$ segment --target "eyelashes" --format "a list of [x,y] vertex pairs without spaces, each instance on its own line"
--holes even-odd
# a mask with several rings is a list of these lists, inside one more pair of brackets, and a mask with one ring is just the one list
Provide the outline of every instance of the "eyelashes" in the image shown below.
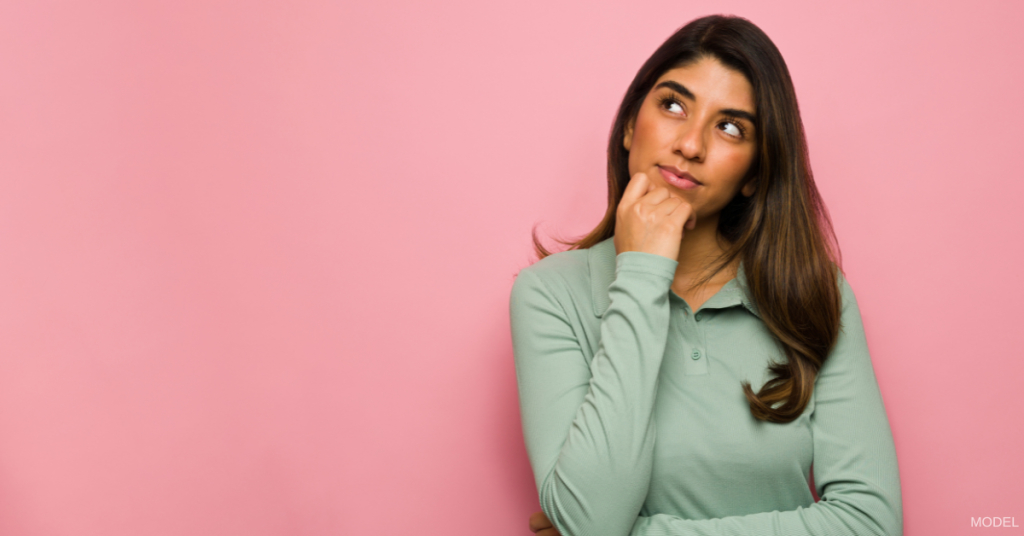
[[677,99],[676,99],[674,95],[669,94],[665,96],[659,97],[658,101],[658,105],[663,108],[665,108],[667,104],[673,103],[682,106],[682,103]]
[[[670,104],[675,104],[681,107],[683,106],[680,100],[676,98],[674,94],[668,94],[658,98],[658,106],[663,109],[667,109],[666,106]],[[727,121],[724,123],[734,125],[741,134],[738,136],[729,135],[738,138],[746,138],[747,130],[739,121]]]

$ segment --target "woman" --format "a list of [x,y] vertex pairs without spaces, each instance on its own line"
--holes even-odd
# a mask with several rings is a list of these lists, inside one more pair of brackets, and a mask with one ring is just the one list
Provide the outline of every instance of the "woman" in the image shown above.
[[551,255],[534,239],[541,260],[519,272],[510,295],[510,315],[524,435],[543,510],[530,517],[530,529],[540,535],[902,535],[902,502],[895,446],[868,351],[856,299],[841,270],[834,233],[813,180],[793,85],[781,53],[761,30],[744,18],[715,15],[692,21],[669,38],[640,69],[620,105],[608,148],[609,207],[602,222],[568,250]]

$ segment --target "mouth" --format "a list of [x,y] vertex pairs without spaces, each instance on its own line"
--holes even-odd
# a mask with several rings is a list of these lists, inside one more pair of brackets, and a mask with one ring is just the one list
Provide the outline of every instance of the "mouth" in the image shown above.
[[671,185],[684,190],[692,190],[703,185],[693,177],[690,173],[673,168],[667,168],[662,166],[658,166],[659,170],[665,181]]

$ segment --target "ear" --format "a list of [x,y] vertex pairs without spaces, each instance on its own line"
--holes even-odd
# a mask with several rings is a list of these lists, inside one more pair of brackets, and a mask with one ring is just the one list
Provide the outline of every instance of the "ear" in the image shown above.
[[751,197],[755,192],[757,188],[757,177],[753,177],[742,187],[741,192],[745,197]]
[[628,121],[626,127],[623,141],[623,145],[626,151],[631,151],[631,143],[634,129],[635,117]]

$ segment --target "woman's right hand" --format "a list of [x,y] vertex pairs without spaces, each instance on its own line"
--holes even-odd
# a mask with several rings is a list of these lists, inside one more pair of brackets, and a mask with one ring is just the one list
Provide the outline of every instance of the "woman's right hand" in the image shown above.
[[629,251],[636,251],[657,254],[673,260],[677,260],[684,229],[693,229],[696,224],[696,216],[691,205],[679,196],[670,192],[667,187],[655,185],[644,172],[639,172],[632,177],[625,190],[617,208],[614,243],[617,254]]
[[561,533],[554,527],[552,523],[542,510],[531,515],[529,519],[529,524],[530,530],[538,536],[561,536]]

